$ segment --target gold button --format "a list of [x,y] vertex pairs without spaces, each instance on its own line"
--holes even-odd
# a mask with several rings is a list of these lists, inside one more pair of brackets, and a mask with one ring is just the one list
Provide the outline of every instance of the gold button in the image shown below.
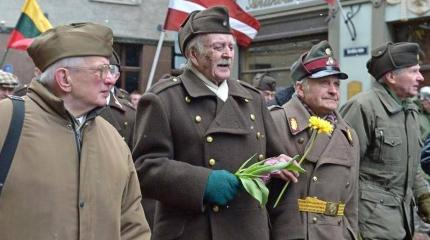
[[210,136],[209,135],[206,139],[206,140],[208,143],[212,143],[213,142],[213,138]]
[[256,134],[257,139],[260,139],[261,138],[261,134],[262,133],[258,132]]
[[220,208],[219,210],[219,206],[215,205],[212,207],[213,212],[219,212]]
[[255,121],[256,118],[254,114],[250,114],[250,119],[253,121]]
[[124,122],[124,125],[127,126],[128,124],[128,122]]
[[186,96],[185,99],[186,102],[189,103],[191,102],[191,98],[188,96]]
[[318,177],[314,176],[313,175],[312,179],[315,183],[316,182],[318,181]]
[[263,154],[260,154],[258,157],[260,161],[265,159]]
[[349,187],[350,183],[351,182],[347,181],[345,187]]
[[245,98],[244,101],[247,103],[249,103],[249,100]]
[[210,159],[209,160],[209,164],[210,166],[214,166],[216,164],[216,160],[212,158]]
[[317,218],[315,217],[313,217],[312,220],[313,223],[317,223]]
[[202,119],[198,114],[195,118],[195,122],[198,123],[200,123]]
[[175,76],[172,80],[173,82],[177,82],[178,80]]
[[300,144],[303,144],[304,142],[304,138],[302,137],[301,136],[298,140],[299,145]]

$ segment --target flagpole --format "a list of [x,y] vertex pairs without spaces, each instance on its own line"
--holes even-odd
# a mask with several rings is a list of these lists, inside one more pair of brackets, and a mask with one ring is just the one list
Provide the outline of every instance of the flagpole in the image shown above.
[[150,73],[148,82],[146,88],[145,92],[147,92],[151,86],[152,84],[155,73],[156,68],[158,63],[159,57],[164,39],[165,35],[165,31],[161,25],[161,31],[160,36],[157,47],[153,62]]
[[4,54],[3,55],[2,59],[0,63],[0,68],[2,68],[7,56],[8,52],[9,52],[9,48],[6,48],[6,50]]

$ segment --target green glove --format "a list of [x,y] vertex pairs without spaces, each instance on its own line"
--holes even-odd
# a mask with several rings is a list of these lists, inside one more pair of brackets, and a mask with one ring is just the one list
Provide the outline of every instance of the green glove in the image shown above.
[[233,174],[225,170],[213,170],[209,175],[205,190],[204,197],[204,202],[222,206],[225,205],[233,199],[237,193],[240,187],[240,183],[237,177]]
[[425,223],[430,223],[430,193],[424,193],[418,197],[418,213],[422,219]]

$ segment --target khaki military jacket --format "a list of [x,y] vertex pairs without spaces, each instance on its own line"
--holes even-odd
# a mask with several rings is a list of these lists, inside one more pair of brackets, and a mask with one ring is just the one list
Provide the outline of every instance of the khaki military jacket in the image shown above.
[[[359,142],[354,130],[350,128],[336,112],[337,121],[332,135],[319,134],[313,147],[302,165],[306,172],[299,175],[298,183],[291,183],[288,187],[286,193],[279,206],[271,210],[272,230],[272,240],[291,239],[327,240],[357,239],[358,227],[358,188]],[[293,156],[298,155],[302,156],[309,143],[311,132],[309,126],[309,119],[310,115],[296,95],[282,107],[275,108],[270,112],[281,135],[280,140],[287,149],[287,155]],[[306,197],[315,197],[320,200],[340,204],[345,204],[344,214],[316,213],[311,212],[299,211],[298,199],[306,199]],[[271,192],[271,207],[284,184],[274,183],[275,191]]]
[[244,190],[240,190],[234,200],[224,207],[204,204],[203,197],[209,173],[214,169],[222,169],[232,172],[237,171],[243,162],[254,154],[261,155],[259,159],[280,154],[282,147],[277,143],[278,139],[272,120],[263,100],[258,91],[247,84],[234,80],[228,80],[229,94],[226,103],[219,99],[194,73],[187,69],[182,75],[159,81],[148,93],[144,94],[138,105],[136,123],[136,143],[133,153],[143,189],[143,196],[158,200],[153,231],[153,240],[185,239],[190,240],[269,240],[269,221],[266,210]]
[[[50,240],[58,239],[65,240],[125,240],[150,239],[150,232],[140,202],[141,196],[137,177],[129,149],[114,128],[103,119],[95,115],[95,111],[90,112],[81,132],[82,143],[79,148],[70,115],[63,106],[62,100],[56,97],[37,81],[33,81],[25,98],[25,115],[22,132],[10,170],[0,197],[0,238],[6,240],[27,240],[31,239]],[[11,117],[12,105],[10,99],[0,101],[0,147],[3,145]]]
[[371,89],[354,97],[343,106],[340,111],[344,118],[357,132],[360,144],[360,168],[359,189],[360,193],[359,208],[359,226],[362,237],[366,239],[412,239],[412,219],[414,199],[424,193],[430,191],[421,171],[419,171],[420,147],[420,134],[418,122],[418,111],[415,104],[409,104],[403,108],[380,83],[374,82]]
[[126,142],[130,149],[132,148],[133,144],[133,130],[136,112],[136,111],[129,101],[116,97],[114,94],[110,93],[110,99],[108,104],[106,108],[104,108],[100,115],[102,117],[106,120],[113,126],[114,126],[122,137]]

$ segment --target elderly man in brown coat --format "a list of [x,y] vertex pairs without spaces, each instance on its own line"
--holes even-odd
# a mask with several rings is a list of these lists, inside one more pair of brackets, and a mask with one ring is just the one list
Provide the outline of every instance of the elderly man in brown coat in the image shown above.
[[[1,239],[10,240],[49,239],[75,240],[79,239],[106,240],[150,240],[150,233],[140,201],[141,197],[137,176],[129,149],[116,130],[106,121],[97,115],[105,105],[110,86],[114,83],[109,76],[112,69],[108,59],[112,52],[112,31],[105,26],[89,23],[74,24],[59,26],[44,33],[35,39],[28,51],[35,64],[42,72],[41,76],[30,84],[27,95],[21,100],[4,100],[0,102],[0,116],[5,121],[0,121],[0,144],[3,148],[0,154],[0,225]],[[15,122],[10,119],[23,119],[21,135],[17,144],[11,144],[10,125],[15,129]],[[24,103],[23,118],[15,117],[17,103]],[[16,146],[16,151],[11,154],[2,154],[10,151],[11,146]],[[10,163],[4,175],[6,162]]]
[[[249,85],[230,78],[235,42],[230,29],[227,9],[220,7],[214,7],[201,11],[193,12],[183,24],[179,34],[180,47],[188,60],[188,65],[180,76],[161,80],[147,93],[141,99],[138,106],[135,131],[136,142],[133,152],[143,190],[143,196],[158,199],[153,230],[153,240],[185,239],[190,240],[269,240],[269,221],[266,209],[242,189],[236,176],[231,173],[238,170],[244,161],[255,154],[261,159],[278,155],[283,149],[279,142],[270,114],[266,108],[264,100],[257,90]],[[277,159],[290,160],[284,154]]]
[[[357,136],[353,129],[349,127],[336,110],[338,106],[340,92],[339,91],[340,79],[347,79],[347,75],[340,71],[337,61],[333,57],[333,51],[327,41],[323,41],[314,46],[300,57],[292,67],[291,75],[295,83],[296,94],[289,102],[271,112],[276,125],[281,135],[280,141],[287,149],[287,154],[291,156],[304,154],[305,149],[309,146],[311,133],[308,120],[312,116],[317,116],[323,118],[331,123],[334,129],[330,136],[322,134],[317,135],[315,144],[301,165],[307,172],[300,175],[298,183],[290,185],[287,189],[286,195],[278,206],[271,211],[272,229],[273,227],[272,239],[293,239],[326,240],[357,239],[358,233],[358,217],[357,213],[358,189],[359,145]],[[272,198],[277,196],[277,192],[273,191]]]

